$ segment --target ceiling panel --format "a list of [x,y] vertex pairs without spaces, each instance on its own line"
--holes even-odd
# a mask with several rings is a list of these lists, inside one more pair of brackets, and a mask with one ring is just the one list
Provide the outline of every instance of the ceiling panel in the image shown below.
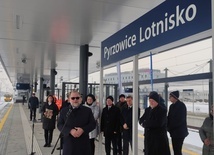
[[[101,42],[114,33],[121,29],[147,12],[162,2],[164,0],[133,0],[131,1],[125,0],[47,0],[0,0],[0,55],[8,73],[13,83],[16,83],[18,79],[18,75],[30,75],[30,82],[45,75],[50,75],[50,69],[55,67],[58,73],[56,77],[58,79],[62,77],[67,80],[79,76],[79,57],[80,45],[89,44],[89,51],[94,54],[89,59],[89,72],[94,72],[99,70],[100,50]],[[23,63],[22,59],[26,59],[26,63]]]

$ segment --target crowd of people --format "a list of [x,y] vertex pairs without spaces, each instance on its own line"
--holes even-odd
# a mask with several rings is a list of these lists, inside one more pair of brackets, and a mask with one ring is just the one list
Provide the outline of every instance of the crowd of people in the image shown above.
[[[115,103],[113,96],[108,96],[105,101],[106,106],[101,110],[97,101],[93,94],[89,94],[86,96],[85,103],[83,103],[82,95],[78,91],[73,91],[69,93],[68,92],[66,101],[59,100],[57,104],[54,96],[50,95],[47,98],[46,103],[42,106],[41,111],[43,115],[43,120],[42,118],[45,142],[44,147],[50,147],[52,142],[53,132],[54,131],[57,117],[57,127],[61,134],[61,141],[59,149],[63,149],[63,155],[79,154],[84,155],[95,155],[95,140],[100,133],[105,137],[105,149],[106,155],[110,155],[112,150],[114,155],[128,155],[130,151],[129,148],[132,147],[132,115],[133,111],[132,109],[133,105],[138,105],[138,103],[133,103],[133,97],[130,95],[126,96],[122,93],[119,97],[119,101]],[[169,99],[172,103],[169,108],[168,112],[163,99],[157,92],[153,91],[148,95],[149,99],[149,106],[144,111],[143,115],[140,118],[140,108],[138,108],[138,115],[139,123],[144,129],[144,155],[170,155],[169,141],[167,134],[168,131],[171,138],[172,148],[175,155],[182,155],[182,148],[184,140],[188,135],[187,124],[187,110],[185,105],[179,98],[179,91],[174,91],[169,94]],[[204,143],[203,150],[203,155],[213,155],[214,150],[212,138],[213,134],[212,126],[213,122],[213,107],[210,112],[210,116],[206,118],[199,132],[201,139]],[[30,108],[30,120],[36,119],[35,109],[38,107],[38,99],[34,93],[29,100]]]

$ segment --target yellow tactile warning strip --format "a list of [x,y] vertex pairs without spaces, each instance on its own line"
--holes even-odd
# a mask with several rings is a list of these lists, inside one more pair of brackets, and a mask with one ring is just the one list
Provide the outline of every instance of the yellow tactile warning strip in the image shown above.
[[[187,153],[189,155],[199,155],[199,154],[192,151],[186,149],[182,149],[183,154],[184,153]],[[143,138],[145,137],[141,134],[138,134],[138,137]],[[171,149],[172,147],[172,145],[170,144]]]
[[13,105],[12,103],[4,116],[0,121],[0,131],[1,131],[7,119],[10,112],[13,107]]

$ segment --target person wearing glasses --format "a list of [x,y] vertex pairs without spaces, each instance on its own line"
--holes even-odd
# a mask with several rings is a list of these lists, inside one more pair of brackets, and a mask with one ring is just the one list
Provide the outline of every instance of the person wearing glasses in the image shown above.
[[89,132],[90,132],[95,128],[96,124],[94,117],[90,108],[81,105],[82,99],[80,93],[77,91],[72,91],[69,96],[70,104],[69,106],[62,109],[59,116],[57,126],[60,132],[62,132],[64,138],[63,149],[63,155],[72,155],[70,154],[79,155],[90,155],[91,149],[90,151],[90,147]]

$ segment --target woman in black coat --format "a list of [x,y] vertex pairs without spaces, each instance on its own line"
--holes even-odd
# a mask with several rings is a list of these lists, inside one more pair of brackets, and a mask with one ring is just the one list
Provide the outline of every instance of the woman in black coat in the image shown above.
[[169,143],[168,141],[166,125],[167,125],[167,110],[161,106],[159,104],[159,95],[156,93],[158,92],[151,92],[149,96],[150,107],[145,110],[145,114],[143,116],[140,120],[140,124],[145,128],[145,155],[170,155]]
[[43,118],[43,127],[44,131],[45,143],[44,147],[50,147],[51,145],[53,134],[53,130],[55,129],[56,117],[58,114],[58,108],[56,104],[54,103],[54,99],[52,95],[49,95],[47,98],[47,100],[45,104],[44,104],[42,108]]

